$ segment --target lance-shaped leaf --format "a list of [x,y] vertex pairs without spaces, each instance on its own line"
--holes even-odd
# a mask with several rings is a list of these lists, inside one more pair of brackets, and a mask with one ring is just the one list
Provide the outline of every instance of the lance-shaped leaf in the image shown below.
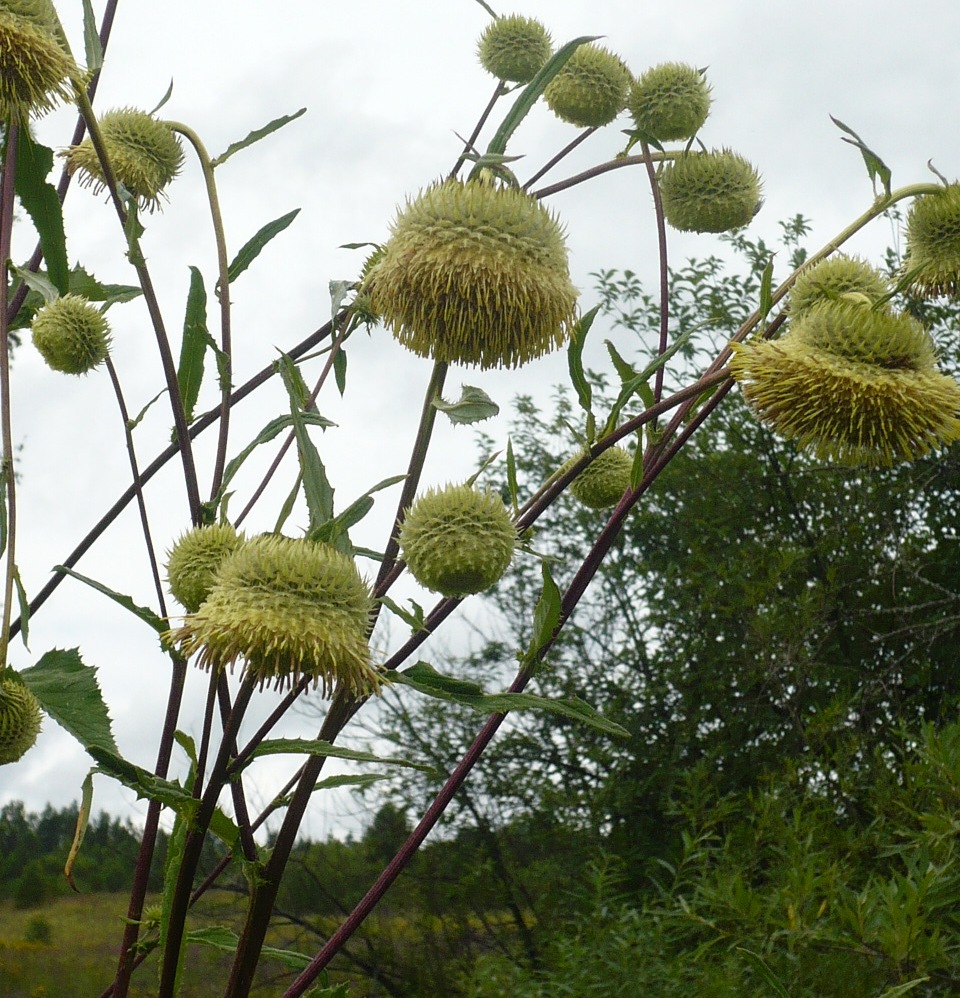
[[177,376],[184,407],[185,420],[188,424],[193,421],[195,409],[203,377],[205,354],[210,336],[207,326],[206,308],[207,296],[202,276],[197,266],[190,266],[190,283],[186,306],[180,355]]
[[117,303],[129,301],[142,295],[142,291],[138,286],[117,284],[102,284],[81,265],[77,265],[70,271],[69,282],[69,291],[94,302],[101,302],[108,306]]
[[[210,926],[188,931],[185,937],[187,943],[203,945],[227,952],[235,952],[239,937],[231,929],[221,926]],[[278,961],[285,966],[292,969],[302,969],[309,965],[311,958],[295,951],[266,946],[261,949],[262,955]]]
[[843,137],[843,140],[856,147],[860,150],[866,166],[868,174],[875,188],[875,182],[878,177],[883,187],[885,194],[889,196],[891,192],[891,182],[892,176],[890,170],[879,156],[868,147],[852,129],[831,114],[831,119],[835,125],[847,134],[851,138]]
[[221,165],[234,154],[252,145],[303,115],[308,110],[304,107],[292,114],[279,117],[273,120],[263,127],[253,130],[243,139],[230,144],[225,151],[211,161],[213,168]]
[[573,385],[581,407],[587,414],[591,414],[592,400],[592,389],[585,376],[582,361],[582,353],[586,340],[587,335],[600,308],[600,304],[592,308],[579,319],[572,333],[567,352],[568,358],[568,367]]
[[500,410],[499,406],[481,389],[474,386],[461,385],[461,398],[455,402],[447,402],[438,397],[433,400],[432,405],[447,416],[453,424],[472,424],[496,416]]
[[103,584],[95,580],[62,565],[54,566],[54,571],[68,575],[87,585],[111,599],[146,623],[159,634],[164,634],[169,628],[169,623],[149,608],[136,604],[130,596],[116,592]]
[[53,150],[34,142],[28,129],[22,128],[18,134],[15,183],[16,193],[36,228],[50,280],[61,294],[67,293],[69,285],[69,271],[61,205],[55,188],[45,180],[53,166]]
[[64,868],[64,875],[73,891],[80,892],[73,878],[73,868],[84,838],[89,821],[89,817],[92,806],[93,784],[92,780],[93,770],[87,774],[82,784],[81,799],[73,839]]
[[83,0],[83,29],[86,67],[88,72],[92,74],[100,70],[103,63],[103,52],[97,28],[96,18],[92,6],[91,0]]
[[552,638],[559,623],[562,611],[562,601],[560,591],[552,577],[547,561],[542,558],[541,567],[543,584],[541,594],[534,612],[533,633],[526,657],[527,661],[532,661]]
[[431,767],[396,757],[385,757],[363,751],[344,748],[323,740],[297,739],[267,739],[260,743],[244,761],[243,766],[247,765],[255,758],[268,755],[285,754],[306,755],[339,758],[351,761],[372,763],[431,771]]
[[[250,266],[264,248],[272,239],[289,226],[298,214],[301,209],[296,209],[264,225],[242,248],[228,267],[228,279],[231,283]],[[223,292],[218,283],[217,290],[218,295]]]

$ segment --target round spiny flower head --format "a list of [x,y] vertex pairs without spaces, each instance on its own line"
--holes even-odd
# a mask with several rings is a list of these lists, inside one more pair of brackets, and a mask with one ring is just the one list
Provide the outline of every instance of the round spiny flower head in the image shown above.
[[795,320],[813,306],[825,301],[836,300],[846,295],[864,295],[869,303],[878,302],[889,293],[890,287],[885,277],[870,264],[858,258],[839,255],[824,260],[800,272],[790,292],[789,301],[790,316]]
[[483,68],[497,79],[524,84],[530,82],[552,55],[552,40],[545,27],[537,20],[518,15],[495,18],[486,28],[478,41],[478,55]]
[[108,323],[99,309],[79,295],[69,294],[58,298],[44,306],[35,316],[32,323],[32,338],[34,344],[50,368],[60,372],[77,375],[87,373],[103,363],[109,352],[110,337]]
[[[815,307],[780,341],[755,340],[733,345],[734,356],[730,364],[731,373],[741,384],[745,398],[761,419],[783,435],[814,451],[819,456],[853,464],[884,465],[917,458],[960,439],[960,385],[935,367],[932,344],[917,343],[917,324],[907,316],[895,316],[850,303],[829,303]],[[904,353],[899,357],[877,344],[868,349],[867,341],[885,331],[893,336]],[[843,319],[848,327],[842,354],[835,351],[835,333],[839,332]],[[870,355],[883,359],[882,364],[861,359]],[[829,336],[822,335],[828,323],[834,325]],[[894,331],[892,323],[901,323],[902,329]],[[827,323],[827,311],[836,310]],[[863,326],[866,332],[851,327]]]
[[40,115],[72,97],[71,79],[81,79],[81,72],[55,35],[58,22],[51,0],[0,0],[0,119],[25,126],[30,117]]
[[207,526],[196,527],[183,534],[175,543],[168,555],[167,564],[167,573],[171,594],[190,612],[196,612],[206,599],[217,578],[217,573],[223,560],[243,543],[243,539],[230,524],[215,524]]
[[688,139],[695,135],[707,118],[711,102],[709,88],[702,72],[691,66],[678,63],[664,63],[647,70],[632,86],[627,106],[638,130],[646,136],[661,142]]
[[[109,111],[99,122],[105,146],[117,180],[146,207],[152,210],[158,206],[161,193],[180,171],[183,161],[182,147],[173,129],[168,124],[132,107]],[[97,194],[106,186],[102,167],[90,139],[86,139],[80,144],[69,148],[64,154],[70,172],[81,171],[83,185],[91,186]]]
[[543,205],[519,190],[486,183],[452,181],[430,187],[399,213],[381,258],[372,267],[362,290],[368,294],[370,305],[403,345],[420,356],[489,368],[501,366],[514,367],[556,349],[566,341],[576,317],[575,304],[577,292],[570,282],[563,228]]
[[0,765],[18,761],[35,743],[41,726],[41,712],[39,704],[33,693],[19,680],[11,678],[0,678]]
[[461,597],[486,590],[500,579],[510,564],[517,541],[516,529],[509,512],[498,493],[480,491],[469,485],[450,485],[440,489],[427,489],[406,512],[399,539],[402,555],[415,579],[426,588],[449,597]]
[[[571,494],[582,504],[593,509],[603,509],[616,505],[629,487],[633,463],[633,459],[627,450],[618,445],[607,449],[594,458],[569,486]],[[581,451],[564,464],[564,468],[581,459],[585,452]]]
[[307,676],[322,687],[323,696],[341,686],[355,696],[364,696],[379,689],[380,678],[370,662],[367,634],[372,603],[367,587],[352,560],[328,545],[274,535],[263,535],[246,541],[221,562],[217,579],[198,611],[185,617],[183,626],[171,636],[185,656],[197,652],[200,667],[219,669],[244,659],[246,675],[263,685],[289,686]]
[[931,297],[960,294],[960,184],[954,182],[936,193],[923,195],[914,200],[907,218],[907,250],[904,272],[912,275],[911,282],[913,290],[920,294]]
[[600,127],[612,122],[623,109],[633,80],[630,71],[620,58],[607,50],[586,42],[578,47],[560,71],[548,84],[543,95],[548,106],[561,120],[583,128]]
[[728,149],[682,155],[666,167],[659,183],[665,218],[677,230],[718,233],[734,230],[749,223],[762,205],[760,177],[748,161]]

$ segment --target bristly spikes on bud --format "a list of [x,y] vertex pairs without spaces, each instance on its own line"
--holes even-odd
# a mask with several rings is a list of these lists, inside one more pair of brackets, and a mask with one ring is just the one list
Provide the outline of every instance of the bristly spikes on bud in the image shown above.
[[99,309],[79,295],[69,294],[58,298],[43,307],[34,317],[31,328],[33,342],[47,364],[55,371],[77,375],[88,373],[106,360],[110,344],[110,334],[108,322]]
[[499,494],[479,490],[467,485],[449,485],[441,489],[429,489],[418,498],[405,515],[400,534],[401,553],[412,575],[424,587],[448,597],[461,597],[486,590],[500,579],[510,564],[517,541],[516,527]]
[[664,215],[671,226],[682,231],[720,233],[734,230],[749,223],[762,206],[760,178],[753,166],[745,159],[732,151],[726,149],[700,153],[689,153],[681,155],[664,169],[660,184]]
[[923,195],[915,199],[907,216],[906,229],[907,251],[903,270],[910,281],[912,290],[921,295],[931,297],[960,295],[960,183],[952,183],[935,193]]
[[552,40],[545,27],[537,20],[519,15],[497,17],[485,29],[478,42],[478,57],[484,69],[496,78],[504,81],[523,84],[530,82],[552,55]]
[[[595,457],[571,483],[569,487],[570,493],[582,504],[593,509],[604,509],[616,505],[620,500],[629,486],[633,464],[633,458],[627,450],[619,445],[607,449]],[[567,461],[561,470],[567,468],[584,456],[584,452],[580,451]]]
[[238,549],[245,539],[229,524],[214,524],[208,526],[196,527],[183,534],[175,543],[168,556],[167,563],[167,574],[171,594],[190,612],[196,612],[204,602],[216,581],[219,568],[224,559]]
[[39,703],[33,693],[19,680],[12,678],[0,678],[0,765],[17,762],[35,743],[41,727],[41,711]]
[[464,182],[452,180],[429,188],[405,206],[393,224],[391,237],[360,288],[370,305],[403,345],[421,357],[488,368],[518,366],[560,347],[567,340],[576,318],[576,290],[570,282],[564,234],[557,220],[540,202],[519,190],[478,181]]
[[[177,135],[169,125],[138,109],[124,108],[108,112],[99,121],[105,147],[117,180],[149,210],[157,208],[163,191],[178,174],[183,164],[183,150]],[[90,138],[63,152],[70,172],[81,171],[81,183],[99,193],[105,186],[104,172]]]
[[838,300],[844,295],[855,294],[863,295],[872,304],[884,299],[890,291],[889,281],[875,268],[860,258],[837,255],[829,258],[801,271],[789,293],[789,314],[794,321],[812,307],[825,301]]
[[661,142],[688,139],[693,137],[706,121],[711,104],[710,91],[702,72],[691,66],[678,63],[663,63],[648,70],[633,84],[627,106],[638,130],[648,137]]
[[561,120],[583,128],[601,127],[613,121],[624,108],[633,79],[629,69],[619,57],[601,47],[585,42],[579,46],[560,71],[548,84],[543,95],[548,106]]

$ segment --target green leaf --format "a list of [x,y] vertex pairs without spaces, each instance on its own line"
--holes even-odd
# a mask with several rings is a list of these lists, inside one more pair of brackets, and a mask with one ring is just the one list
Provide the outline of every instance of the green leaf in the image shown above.
[[921,984],[929,981],[931,977],[922,977],[903,984],[891,987],[882,993],[878,998],[896,998],[907,993]]
[[411,627],[413,634],[426,630],[424,610],[420,605],[411,599],[410,602],[413,608],[412,612],[408,611],[387,596],[380,596],[377,600]]
[[154,403],[166,393],[167,389],[164,388],[148,402],[142,408],[136,417],[127,420],[126,426],[129,431],[134,430],[140,423]]
[[115,779],[136,793],[137,797],[153,800],[173,810],[176,814],[181,815],[187,824],[192,824],[199,806],[200,802],[186,791],[180,783],[160,778],[149,771],[126,760],[113,751],[109,751],[100,744],[87,745],[87,750],[97,763],[96,771]]
[[335,324],[342,307],[343,302],[352,287],[354,282],[347,280],[333,280],[328,282],[328,287],[331,299],[331,319]]
[[69,282],[69,292],[83,296],[92,302],[103,302],[107,306],[132,300],[142,295],[142,291],[138,286],[115,284],[103,284],[86,271],[84,267],[77,265],[70,271]]
[[640,485],[643,479],[644,472],[643,447],[639,441],[635,452],[631,469],[630,484],[630,488],[635,491]]
[[244,139],[230,144],[226,150],[210,162],[213,167],[219,166],[237,152],[252,145],[303,115],[307,111],[305,107],[290,115],[285,115],[273,120],[263,127],[250,131]]
[[339,548],[339,542],[341,538],[348,538],[349,528],[362,520],[374,506],[374,499],[367,494],[358,499],[339,515],[318,526],[315,530],[310,531],[308,535],[312,540],[329,544]]
[[[225,952],[235,952],[239,938],[231,929],[221,926],[208,926],[203,928],[188,931],[185,936],[185,941],[189,944],[198,944],[208,946]],[[296,970],[302,969],[309,965],[311,957],[294,951],[265,946],[260,950],[263,956],[277,960],[287,967]]]
[[54,301],[60,296],[58,290],[44,273],[33,272],[8,262],[8,268],[12,274],[22,280],[27,287],[41,294],[46,305]]
[[772,257],[765,267],[762,274],[761,281],[759,305],[759,315],[761,325],[764,321],[772,308],[772,283],[774,266]]
[[37,231],[47,270],[51,282],[61,294],[66,294],[70,282],[61,205],[55,188],[45,180],[53,167],[53,153],[51,149],[35,143],[28,129],[24,128],[18,131],[15,184],[15,190],[24,209],[30,217]]
[[118,593],[101,583],[62,565],[57,565],[53,570],[70,576],[80,581],[108,597],[132,613],[151,627],[159,634],[165,634],[169,629],[169,623],[149,608],[134,603],[131,597]]
[[605,717],[580,698],[551,699],[528,693],[484,694],[480,685],[440,674],[427,663],[420,662],[401,672],[387,672],[390,681],[411,687],[424,694],[435,698],[459,703],[486,713],[504,713],[532,709],[548,711],[586,724],[606,734],[619,737],[631,737],[626,729]]
[[332,757],[353,761],[383,764],[430,771],[430,767],[401,758],[380,756],[362,751],[347,749],[323,740],[297,739],[266,739],[251,754],[244,764],[245,766],[255,758],[269,755],[288,754]]
[[438,397],[433,400],[432,405],[447,416],[453,424],[471,424],[496,416],[500,411],[499,407],[482,389],[467,385],[461,385],[461,398],[456,402],[449,403]]
[[561,593],[552,577],[547,561],[542,558],[541,565],[543,584],[541,594],[534,612],[533,635],[527,654],[527,659],[533,659],[551,640],[560,621],[562,609]]
[[585,376],[582,364],[582,353],[587,334],[600,308],[599,304],[582,316],[574,328],[567,351],[568,365],[572,383],[576,391],[581,408],[589,415],[592,407],[592,392],[591,387]]
[[[228,267],[228,282],[233,283],[239,275],[243,273],[257,257],[265,246],[276,236],[290,225],[299,213],[300,209],[296,209],[263,226],[241,249]],[[218,283],[217,295],[222,293]]]
[[155,116],[165,104],[170,100],[173,90],[173,80],[171,79],[167,89],[160,101],[149,112],[150,116]]
[[745,948],[738,945],[737,949],[751,965],[764,982],[769,985],[773,993],[779,998],[790,998],[790,994],[767,966],[760,956]]
[[64,875],[69,885],[74,891],[80,893],[73,878],[73,868],[87,830],[92,803],[93,791],[92,770],[86,776],[82,783],[81,798],[73,840],[64,867]]
[[622,384],[626,384],[635,380],[639,376],[635,370],[619,353],[611,341],[605,340],[604,342],[610,356],[612,362],[620,378]]
[[512,445],[512,439],[508,437],[506,457],[508,486],[510,493],[513,510],[515,515],[519,512],[517,472],[516,462]]
[[13,579],[17,593],[19,609],[21,637],[25,648],[29,650],[28,645],[28,630],[30,615],[29,601],[24,588],[18,567],[14,566]]
[[[170,919],[180,868],[183,858],[189,823],[185,818],[178,813],[175,819],[173,828],[168,839],[164,869],[164,877],[159,930],[159,949],[163,952],[168,944]],[[185,960],[185,947],[180,944],[175,975],[174,993],[179,995],[179,984]],[[192,765],[188,777],[192,782],[195,770]]]
[[860,150],[866,166],[868,174],[874,186],[877,178],[881,181],[885,194],[889,196],[891,192],[891,171],[877,154],[866,145],[854,131],[834,116],[830,115],[831,120],[839,128],[852,138],[842,137],[844,141],[855,146]]
[[339,392],[342,398],[345,392],[347,367],[348,362],[346,352],[341,343],[334,356],[334,369],[335,381]]
[[193,421],[195,409],[203,377],[205,353],[210,336],[207,326],[206,311],[207,296],[202,275],[197,267],[190,266],[190,282],[184,320],[182,341],[177,376],[184,407],[185,419],[188,424]]
[[91,0],[83,0],[83,27],[86,67],[89,73],[95,73],[100,70],[103,64],[103,53]]
[[35,665],[20,672],[21,678],[40,703],[44,711],[80,742],[92,754],[98,747],[116,753],[117,749],[112,732],[109,714],[96,678],[96,668],[84,664],[77,649],[65,650],[54,649],[44,654]]
[[[362,788],[383,780],[392,778],[392,774],[386,773],[374,773],[370,774],[340,774],[317,781],[312,792],[349,786]],[[285,807],[292,800],[292,794],[276,798],[271,804],[271,809]]]

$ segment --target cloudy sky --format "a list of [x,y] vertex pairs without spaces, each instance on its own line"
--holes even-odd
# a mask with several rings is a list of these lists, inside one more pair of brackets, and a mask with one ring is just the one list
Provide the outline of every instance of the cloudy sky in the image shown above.
[[[237,384],[329,318],[328,281],[356,277],[362,257],[341,244],[383,240],[398,203],[448,170],[494,86],[475,58],[475,44],[489,16],[475,0],[355,0],[350,5],[301,0],[121,0],[97,102],[98,108],[155,106],[173,80],[173,94],[163,113],[196,129],[212,154],[279,115],[307,107],[308,114],[220,168],[218,178],[231,254],[263,224],[297,207],[302,212],[232,289]],[[541,17],[558,45],[578,35],[597,35],[637,73],[664,60],[707,67],[715,105],[701,136],[708,146],[730,146],[759,166],[767,202],[752,231],[775,243],[780,221],[801,212],[814,222],[812,249],[868,206],[873,195],[858,152],[842,142],[830,113],[854,128],[891,167],[895,186],[930,179],[927,160],[952,179],[960,173],[960,77],[955,60],[960,8],[953,0],[866,0],[786,2],[691,0],[641,4],[619,0],[528,0],[496,11]],[[50,373],[28,343],[15,355],[13,433],[22,446],[18,559],[27,593],[34,593],[130,480],[120,423],[105,372],[74,380]],[[97,665],[121,750],[139,765],[152,766],[170,672],[149,631],[113,604],[69,581],[32,621],[30,651],[15,643],[10,664],[25,668],[50,647],[79,647],[86,662]],[[404,470],[430,364],[405,354],[381,331],[350,342],[347,398],[321,397],[320,411],[339,424],[318,441],[341,508],[375,482]],[[627,267],[652,280],[655,245],[649,192],[640,169],[624,169],[559,195],[550,202],[567,226],[572,274],[591,306],[591,271]],[[163,213],[149,218],[145,247],[170,331],[180,328],[191,264],[214,282],[214,248],[198,168],[189,159]],[[0,803],[21,798],[31,810],[75,800],[90,760],[54,722],[48,720],[36,748],[18,765],[0,769]],[[66,206],[68,253],[104,281],[130,283],[134,280],[112,210],[87,190],[73,188]],[[133,507],[77,568],[141,602],[155,604]],[[140,302],[113,309],[114,356],[132,412],[161,390],[154,343]],[[481,386],[506,408],[516,392],[545,396],[564,375],[564,360],[553,356],[515,372],[450,371],[448,395],[464,382]],[[535,108],[512,142],[522,180],[576,135],[541,105]],[[185,494],[173,463],[146,493],[154,536],[164,549],[189,525]],[[443,425],[424,482],[440,483],[468,475],[477,459],[470,430]],[[232,454],[285,406],[281,389],[273,386],[234,411]],[[593,137],[548,178],[553,181],[611,157],[621,148],[624,120]],[[169,441],[170,412],[161,398],[136,432],[143,465]],[[94,805],[139,819],[146,807],[100,777]],[[397,496],[387,492],[355,541],[378,547]],[[268,530],[296,471],[290,467],[247,526]],[[63,110],[39,123],[38,137],[55,148],[67,143],[74,119]],[[197,735],[206,677],[191,675],[181,727]],[[723,251],[716,238],[671,236],[673,260]],[[892,240],[891,228],[881,221],[853,244],[852,251],[875,256]],[[343,826],[344,801],[314,814],[308,830],[318,836]],[[57,3],[78,52],[82,52],[79,0]],[[212,440],[198,446],[202,478],[209,483]],[[237,509],[255,483],[252,471],[238,485]],[[285,731],[307,734],[315,723],[298,716]],[[277,768],[263,774],[263,798],[282,777]],[[33,248],[25,229],[14,246],[19,259]],[[506,419],[484,427],[505,443]],[[200,408],[215,402],[210,384]]]

